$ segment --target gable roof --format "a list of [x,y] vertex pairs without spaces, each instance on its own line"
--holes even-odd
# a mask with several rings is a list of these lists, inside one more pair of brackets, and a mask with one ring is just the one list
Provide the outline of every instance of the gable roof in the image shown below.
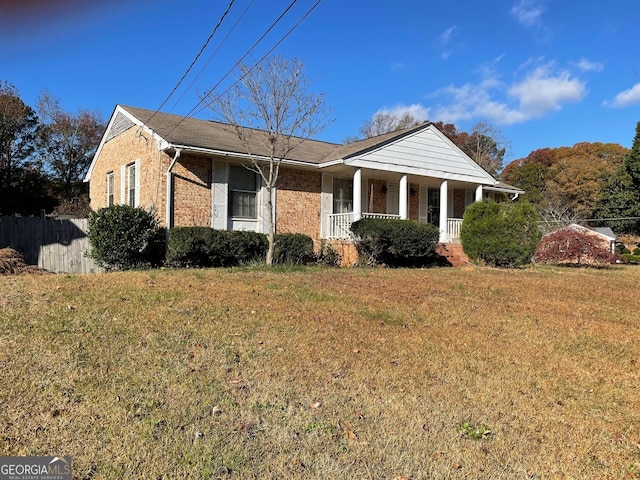
[[[496,180],[474,162],[433,125],[427,122],[422,124],[344,145],[316,140],[297,138],[301,142],[289,152],[285,161],[323,168],[337,164],[351,165],[356,167],[375,168],[421,175],[472,181],[488,185],[496,185]],[[157,140],[161,150],[180,149],[212,154],[220,153],[246,156],[245,147],[231,126],[220,122],[197,119],[134,107],[117,105],[114,111],[84,181],[90,181],[92,171],[104,144],[135,125],[150,134]],[[260,130],[247,128],[246,132],[252,144],[254,155],[268,157],[268,152],[263,141],[266,137],[266,132]]]

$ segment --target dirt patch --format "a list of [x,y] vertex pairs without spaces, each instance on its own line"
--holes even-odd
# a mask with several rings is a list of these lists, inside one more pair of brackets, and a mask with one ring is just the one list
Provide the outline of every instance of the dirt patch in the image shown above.
[[35,266],[27,264],[21,254],[17,251],[11,248],[0,249],[0,275],[12,275],[26,273],[35,273],[37,274],[46,273],[46,271]]

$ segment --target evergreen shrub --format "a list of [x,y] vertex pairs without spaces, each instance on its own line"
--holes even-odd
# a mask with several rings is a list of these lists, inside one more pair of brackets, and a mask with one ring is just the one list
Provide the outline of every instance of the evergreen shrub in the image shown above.
[[509,267],[521,266],[529,263],[541,237],[534,208],[527,201],[506,202],[500,203],[486,199],[481,202],[477,202],[471,205],[466,209],[461,227],[461,240],[464,252],[472,259],[490,266]]
[[302,265],[315,262],[316,258],[314,251],[313,239],[306,235],[298,233],[283,233],[275,235],[274,263],[285,264],[291,264]]
[[227,267],[240,265],[256,261],[263,261],[266,254],[267,240],[265,235],[256,232],[216,230],[208,227],[176,227],[170,230],[166,259],[167,266],[177,267]]
[[356,246],[362,262],[369,265],[377,265],[384,264],[391,267],[414,267],[434,264],[436,260],[435,246],[439,238],[438,228],[429,224],[422,224],[409,220],[383,219],[364,218],[353,223],[351,229],[356,241]]
[[142,208],[133,207],[126,205],[113,205],[90,213],[88,218],[89,240],[92,247],[89,256],[95,260],[98,265],[108,270],[124,270],[136,268],[146,268],[161,265],[164,255],[164,229],[159,227],[158,221],[153,213]]

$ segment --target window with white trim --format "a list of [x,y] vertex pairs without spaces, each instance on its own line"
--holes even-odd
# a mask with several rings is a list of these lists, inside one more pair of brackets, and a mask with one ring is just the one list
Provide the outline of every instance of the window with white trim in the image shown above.
[[257,219],[257,197],[258,183],[257,174],[253,171],[242,166],[232,165],[229,168],[229,215],[233,218]]
[[106,206],[108,207],[114,205],[115,202],[114,197],[114,187],[115,183],[114,172],[112,171],[107,173],[106,178]]
[[127,198],[126,202],[129,206],[136,207],[136,167],[135,163],[126,166],[127,186]]

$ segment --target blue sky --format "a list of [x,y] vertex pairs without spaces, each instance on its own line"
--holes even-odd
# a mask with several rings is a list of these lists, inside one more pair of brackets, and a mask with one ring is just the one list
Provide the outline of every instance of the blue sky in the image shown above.
[[[411,111],[417,118],[452,123],[464,131],[481,120],[499,128],[512,145],[506,161],[525,156],[536,148],[566,146],[583,141],[614,142],[630,147],[640,115],[640,2],[633,0],[598,2],[567,0],[502,0],[435,2],[400,0],[323,0],[273,53],[302,60],[316,93],[324,93],[334,120],[317,138],[338,143],[357,133],[363,121],[379,111]],[[60,100],[64,109],[74,111],[80,107],[99,110],[107,120],[117,103],[152,109],[159,107],[189,66],[226,9],[230,0],[114,0],[107,2],[60,0],[0,1],[0,79],[16,85],[24,101],[34,107],[38,94],[45,88]],[[237,0],[198,63],[162,111],[185,115],[194,109],[201,93],[213,88],[292,2],[291,0]],[[298,0],[264,40],[245,58],[248,63],[261,59],[313,6],[317,0]],[[208,118],[208,113],[197,108],[195,117]],[[231,75],[220,84],[222,89],[232,81]]]

